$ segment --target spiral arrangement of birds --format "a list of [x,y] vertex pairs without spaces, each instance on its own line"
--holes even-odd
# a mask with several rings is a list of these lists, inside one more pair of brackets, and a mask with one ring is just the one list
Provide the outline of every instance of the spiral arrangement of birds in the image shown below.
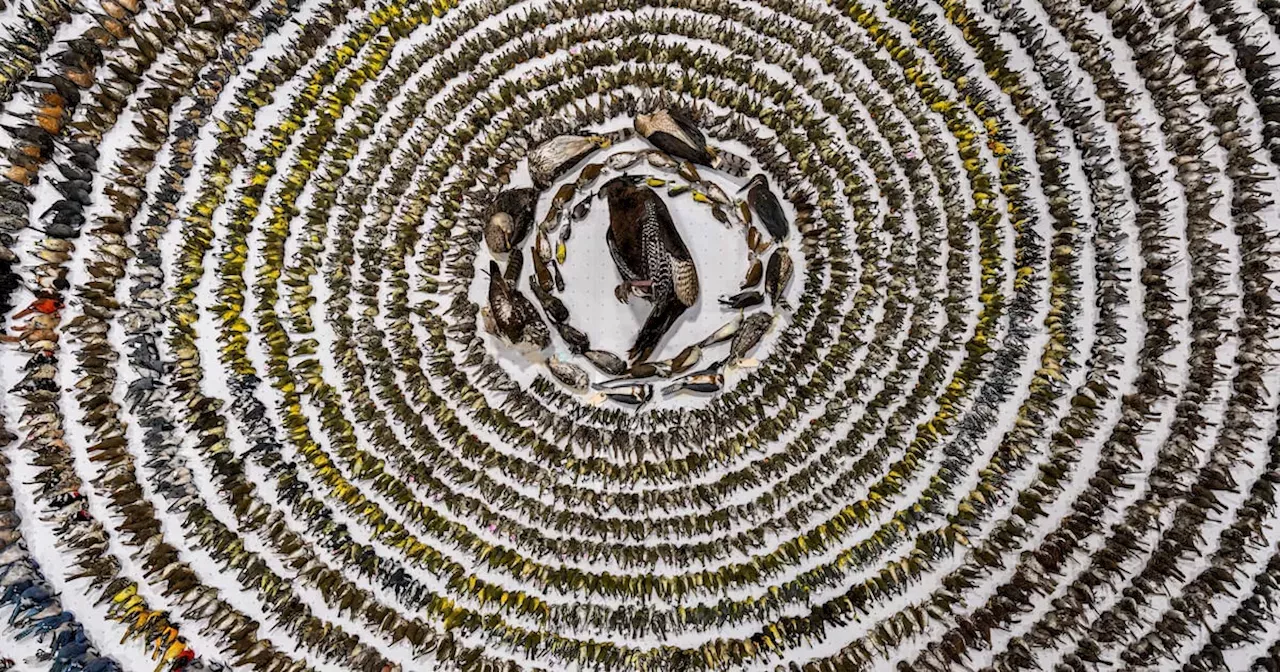
[[265,0],[0,0],[0,658],[0,671],[708,672],[1280,671],[1280,290],[1280,4],[1273,0],[800,0]]

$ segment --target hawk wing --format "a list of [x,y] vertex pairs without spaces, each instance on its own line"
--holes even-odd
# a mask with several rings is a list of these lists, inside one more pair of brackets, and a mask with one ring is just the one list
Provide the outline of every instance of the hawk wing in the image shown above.
[[491,261],[489,271],[490,279],[488,296],[490,308],[495,321],[500,327],[505,328],[510,325],[515,317],[515,307],[510,290],[496,262]]
[[697,301],[699,294],[699,282],[695,265],[692,261],[673,261],[672,267],[673,271],[673,280],[676,298],[685,306],[691,306]]
[[628,189],[618,197],[610,196],[610,225],[605,238],[612,258],[620,274],[628,281],[644,280],[649,278],[649,269],[645,259],[641,235],[642,225],[647,199],[642,190]]
[[620,249],[616,236],[612,227],[606,232],[606,241],[611,256],[619,272],[625,280],[631,282],[645,279],[642,273],[644,267],[640,264],[641,260],[633,258],[636,246],[629,250]]
[[672,110],[667,113],[675,123],[683,137],[682,139],[689,143],[693,147],[699,150],[703,150],[706,146],[706,141],[702,132],[692,120],[682,112]]
[[655,195],[646,201],[646,216],[656,218],[659,236],[663,249],[669,257],[672,274],[672,280],[676,297],[684,306],[692,306],[697,300],[699,292],[699,284],[696,267],[688,250],[674,223],[664,202]]

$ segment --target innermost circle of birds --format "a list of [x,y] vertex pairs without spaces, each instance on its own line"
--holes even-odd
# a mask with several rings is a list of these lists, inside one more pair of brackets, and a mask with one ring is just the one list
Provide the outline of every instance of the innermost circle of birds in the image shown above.
[[[759,365],[752,353],[789,308],[785,295],[795,273],[795,262],[787,245],[792,227],[785,209],[763,172],[748,176],[749,160],[710,143],[690,115],[675,109],[658,109],[635,116],[629,129],[556,135],[534,146],[527,155],[528,184],[511,184],[511,168],[502,171],[507,183],[487,200],[477,229],[492,257],[484,270],[487,291],[480,313],[486,331],[513,354],[545,370],[569,391],[583,395],[584,404],[610,403],[639,410],[659,399],[686,396],[710,397],[725,389],[726,373]],[[624,305],[636,300],[651,307],[626,353],[618,353],[594,346],[582,319],[575,320],[561,296],[572,291],[562,273],[574,235],[598,235],[599,231],[577,232],[594,207],[606,207],[609,221],[603,234],[616,281],[611,295]],[[692,339],[676,327],[682,316],[703,300],[704,279],[680,230],[697,237],[709,226],[721,226],[744,239],[747,252],[738,291],[718,297],[715,306],[726,318],[716,330]],[[688,199],[699,205],[690,221],[678,228],[666,199]],[[681,344],[677,355],[653,360],[655,351],[668,340]],[[744,185],[733,195],[719,183],[733,179]],[[645,145],[628,151],[617,147],[638,137]],[[529,297],[519,285],[527,272]],[[550,202],[543,217],[536,217],[541,204]],[[553,191],[550,187],[567,176],[573,177]],[[569,355],[546,354],[561,347]]]

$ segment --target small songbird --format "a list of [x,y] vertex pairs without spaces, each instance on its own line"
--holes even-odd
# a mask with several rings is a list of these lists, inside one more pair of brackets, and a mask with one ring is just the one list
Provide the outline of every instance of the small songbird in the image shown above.
[[599,194],[609,202],[610,224],[606,239],[611,255],[623,281],[615,290],[616,298],[625,303],[633,293],[649,300],[653,307],[628,355],[632,362],[646,360],[683,312],[697,301],[699,294],[699,282],[696,267],[688,250],[673,222],[667,206],[653,190],[643,185],[640,177],[622,176],[609,181],[601,189]]
[[789,234],[789,225],[784,211],[778,198],[769,188],[767,177],[762,172],[753,176],[742,190],[748,190],[747,201],[775,242],[783,242]]
[[489,268],[489,303],[483,311],[486,327],[492,333],[496,333],[516,345],[531,345],[540,350],[550,344],[550,334],[546,325],[529,299],[519,292],[518,288],[504,276],[496,262],[491,260]]
[[487,247],[495,254],[503,254],[518,246],[532,229],[538,192],[531,188],[515,188],[500,192],[484,212],[483,234]]

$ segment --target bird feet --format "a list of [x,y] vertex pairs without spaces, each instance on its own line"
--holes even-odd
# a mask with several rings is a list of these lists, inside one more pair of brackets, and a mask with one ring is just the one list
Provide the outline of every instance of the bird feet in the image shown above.
[[648,295],[648,290],[653,286],[653,280],[642,280],[640,281],[624,281],[615,287],[615,297],[622,303],[627,304],[632,294],[643,297]]

